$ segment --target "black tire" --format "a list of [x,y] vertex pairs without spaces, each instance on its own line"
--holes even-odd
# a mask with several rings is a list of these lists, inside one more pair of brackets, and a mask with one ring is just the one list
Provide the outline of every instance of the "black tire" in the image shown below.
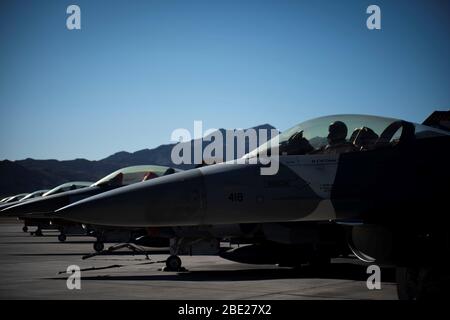
[[42,230],[41,229],[37,229],[34,234],[34,235],[39,237],[43,236]]
[[58,236],[58,240],[61,242],[65,242],[67,238],[65,234],[61,234],[59,235]]
[[23,232],[26,233],[28,232],[28,227],[26,226],[25,225],[22,229]]
[[98,241],[94,243],[93,247],[96,252],[100,252],[104,250],[104,243],[99,241]]
[[177,271],[181,269],[182,262],[180,258],[179,257],[175,255],[172,255],[168,257],[166,261],[166,269],[169,271]]

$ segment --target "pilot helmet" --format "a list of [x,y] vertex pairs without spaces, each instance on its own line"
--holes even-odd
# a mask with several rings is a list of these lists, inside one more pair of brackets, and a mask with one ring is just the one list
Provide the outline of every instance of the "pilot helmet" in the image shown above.
[[331,123],[329,127],[329,133],[327,137],[329,143],[336,143],[345,141],[348,131],[347,127],[344,122],[340,121],[336,121],[332,123]]

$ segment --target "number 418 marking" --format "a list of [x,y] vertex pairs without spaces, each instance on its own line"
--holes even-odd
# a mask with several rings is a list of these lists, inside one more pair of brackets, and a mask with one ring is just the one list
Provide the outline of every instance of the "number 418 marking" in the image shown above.
[[228,197],[229,200],[233,202],[242,202],[243,200],[243,193],[238,192],[236,193],[230,193],[230,195]]

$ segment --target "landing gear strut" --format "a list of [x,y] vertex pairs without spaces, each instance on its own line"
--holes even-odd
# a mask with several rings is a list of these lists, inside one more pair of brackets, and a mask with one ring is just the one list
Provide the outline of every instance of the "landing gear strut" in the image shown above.
[[166,263],[166,267],[162,270],[167,271],[186,271],[186,269],[182,267],[182,262],[178,255],[183,248],[185,246],[192,242],[191,241],[187,239],[183,238],[172,238],[170,241],[170,251],[171,255],[167,258]]
[[170,255],[166,261],[166,267],[162,270],[167,271],[171,271],[184,272],[188,270],[182,266],[182,262],[178,255],[196,255],[199,251],[203,254],[218,254],[220,250],[220,241],[215,238],[207,238],[185,237],[175,237],[170,239]]

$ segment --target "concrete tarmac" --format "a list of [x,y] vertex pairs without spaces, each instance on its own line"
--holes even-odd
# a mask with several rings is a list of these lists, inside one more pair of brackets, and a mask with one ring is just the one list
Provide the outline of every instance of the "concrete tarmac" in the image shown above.
[[[354,259],[334,259],[332,264],[326,269],[318,271],[308,267],[297,270],[269,265],[252,265],[236,263],[214,256],[182,256],[183,264],[188,270],[187,272],[167,272],[161,271],[168,253],[160,249],[151,250],[149,260],[143,255],[131,255],[126,251],[115,254],[98,256],[82,261],[82,256],[93,252],[92,246],[93,238],[83,237],[69,237],[63,244],[58,241],[56,232],[44,231],[44,236],[36,237],[22,231],[22,226],[13,219],[0,219],[0,299],[208,299],[231,299],[235,300],[256,299],[270,300],[281,299],[341,299],[345,300],[366,299],[397,299],[394,268],[383,268],[381,274],[381,290],[369,290],[366,285],[366,281],[369,276],[366,272],[367,265]],[[66,271],[69,265],[78,265],[81,269],[81,290],[68,290],[66,283],[68,276]]]

